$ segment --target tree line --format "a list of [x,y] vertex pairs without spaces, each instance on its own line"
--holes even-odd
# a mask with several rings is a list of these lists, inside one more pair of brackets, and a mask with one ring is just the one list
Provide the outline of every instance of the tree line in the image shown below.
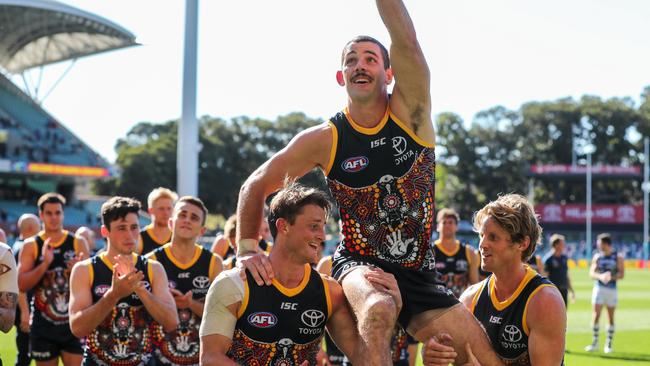
[[[593,146],[592,164],[624,166],[643,164],[643,136],[650,136],[650,86],[643,91],[638,104],[630,97],[603,99],[597,96],[584,96],[579,99],[565,98],[552,101],[531,101],[514,110],[498,106],[479,112],[469,124],[456,114],[448,112],[440,113],[435,119],[437,138],[436,203],[438,207],[454,207],[467,219],[474,211],[499,194],[514,192],[527,194],[530,188],[530,166],[534,164],[585,164],[585,147]],[[228,120],[207,116],[200,118],[199,193],[211,212],[227,215],[235,211],[239,188],[248,175],[273,154],[283,148],[295,134],[309,127],[324,122],[301,113],[291,113],[272,121],[259,118],[239,117]],[[95,182],[96,194],[112,195],[117,194],[135,197],[144,202],[149,191],[156,186],[176,187],[176,170],[177,120],[162,123],[140,122],[116,143],[118,177]],[[639,203],[642,198],[639,180],[594,180],[593,203]],[[584,185],[560,178],[549,180],[536,180],[532,187],[537,202],[585,202]],[[307,184],[326,187],[321,173],[315,170],[304,179]]]

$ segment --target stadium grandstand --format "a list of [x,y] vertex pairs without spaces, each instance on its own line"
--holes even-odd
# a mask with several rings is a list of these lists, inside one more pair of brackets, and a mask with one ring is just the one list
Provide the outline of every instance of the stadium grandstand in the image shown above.
[[[56,118],[43,109],[38,98],[39,85],[32,88],[26,83],[25,73],[36,68],[59,62],[70,62],[71,67],[78,58],[103,52],[137,45],[134,35],[120,26],[94,14],[51,0],[0,0],[0,92],[0,226],[11,236],[16,233],[16,221],[22,213],[36,213],[35,201],[42,193],[53,191],[63,194],[68,201],[65,213],[66,228],[75,229],[80,226],[87,226],[98,230],[98,199],[89,196],[91,180],[112,176],[114,172],[109,163]],[[24,89],[20,87],[11,80],[22,76],[25,83]]]

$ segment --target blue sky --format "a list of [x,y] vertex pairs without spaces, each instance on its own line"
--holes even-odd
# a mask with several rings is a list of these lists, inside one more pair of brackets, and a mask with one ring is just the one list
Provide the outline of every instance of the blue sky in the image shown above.
[[[469,123],[477,112],[498,105],[516,109],[524,102],[590,94],[604,97],[629,96],[637,99],[643,88],[650,83],[650,1],[563,0],[531,1],[517,0],[469,1],[405,0],[432,72],[431,85],[434,115],[446,111],[458,113]],[[200,0],[197,114],[228,118],[244,115],[271,119],[295,111],[301,111],[312,117],[326,119],[344,106],[345,91],[335,83],[341,48],[349,38],[359,34],[373,35],[388,45],[388,35],[371,0],[274,0]],[[110,161],[115,160],[114,143],[139,121],[161,122],[180,117],[181,111],[184,10],[185,2],[180,0],[64,0],[63,2],[103,16],[133,32],[141,46],[80,59],[44,102],[43,107]],[[67,64],[46,67],[43,88],[47,89],[60,76]]]

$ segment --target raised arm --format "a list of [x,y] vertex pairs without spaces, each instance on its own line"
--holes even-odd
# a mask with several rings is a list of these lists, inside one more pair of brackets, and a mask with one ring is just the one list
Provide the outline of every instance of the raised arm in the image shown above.
[[[286,147],[274,155],[250,175],[240,189],[237,211],[237,227],[238,255],[244,254],[256,251],[258,241],[260,225],[262,219],[264,203],[267,196],[281,188],[286,178],[293,179],[299,178],[315,167],[325,168],[329,162],[330,151],[332,143],[332,133],[328,124],[322,124],[310,128],[296,135]],[[244,239],[251,239],[250,245],[245,245],[240,241]]]
[[390,104],[392,110],[400,119],[409,124],[412,130],[420,137],[431,143],[435,142],[431,115],[430,78],[430,72],[423,53],[417,39],[414,25],[402,0],[377,0],[376,2],[379,13],[389,33],[391,40],[390,52],[391,64],[395,80],[395,84]]
[[554,286],[546,286],[533,295],[529,300],[526,316],[524,320],[529,329],[529,353],[532,365],[538,366],[539,365],[559,365],[564,357],[566,328],[566,310],[564,302],[560,293]]

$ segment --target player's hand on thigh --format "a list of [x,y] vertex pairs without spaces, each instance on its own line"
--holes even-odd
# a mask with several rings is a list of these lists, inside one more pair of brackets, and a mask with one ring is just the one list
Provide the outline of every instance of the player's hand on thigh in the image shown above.
[[[256,283],[261,286],[262,284],[271,285],[274,274],[271,264],[267,256],[261,253],[256,253],[254,254],[248,255],[238,258],[237,265],[239,267],[248,270],[251,274]],[[242,280],[245,280],[246,276],[246,271],[241,271]]]
[[452,337],[446,333],[441,333],[440,335],[432,337],[428,341],[424,342],[421,354],[424,366],[446,366],[455,361],[457,354],[452,346]]
[[481,366],[481,365],[473,353],[471,347],[469,343],[465,343],[465,351],[467,355],[468,359],[468,361],[462,366]]
[[396,305],[397,310],[398,314],[402,307],[402,301],[400,292],[398,287],[397,282],[393,274],[384,271],[378,268],[373,267],[369,267],[364,273],[364,277],[376,288],[381,291],[388,293],[393,299]]

